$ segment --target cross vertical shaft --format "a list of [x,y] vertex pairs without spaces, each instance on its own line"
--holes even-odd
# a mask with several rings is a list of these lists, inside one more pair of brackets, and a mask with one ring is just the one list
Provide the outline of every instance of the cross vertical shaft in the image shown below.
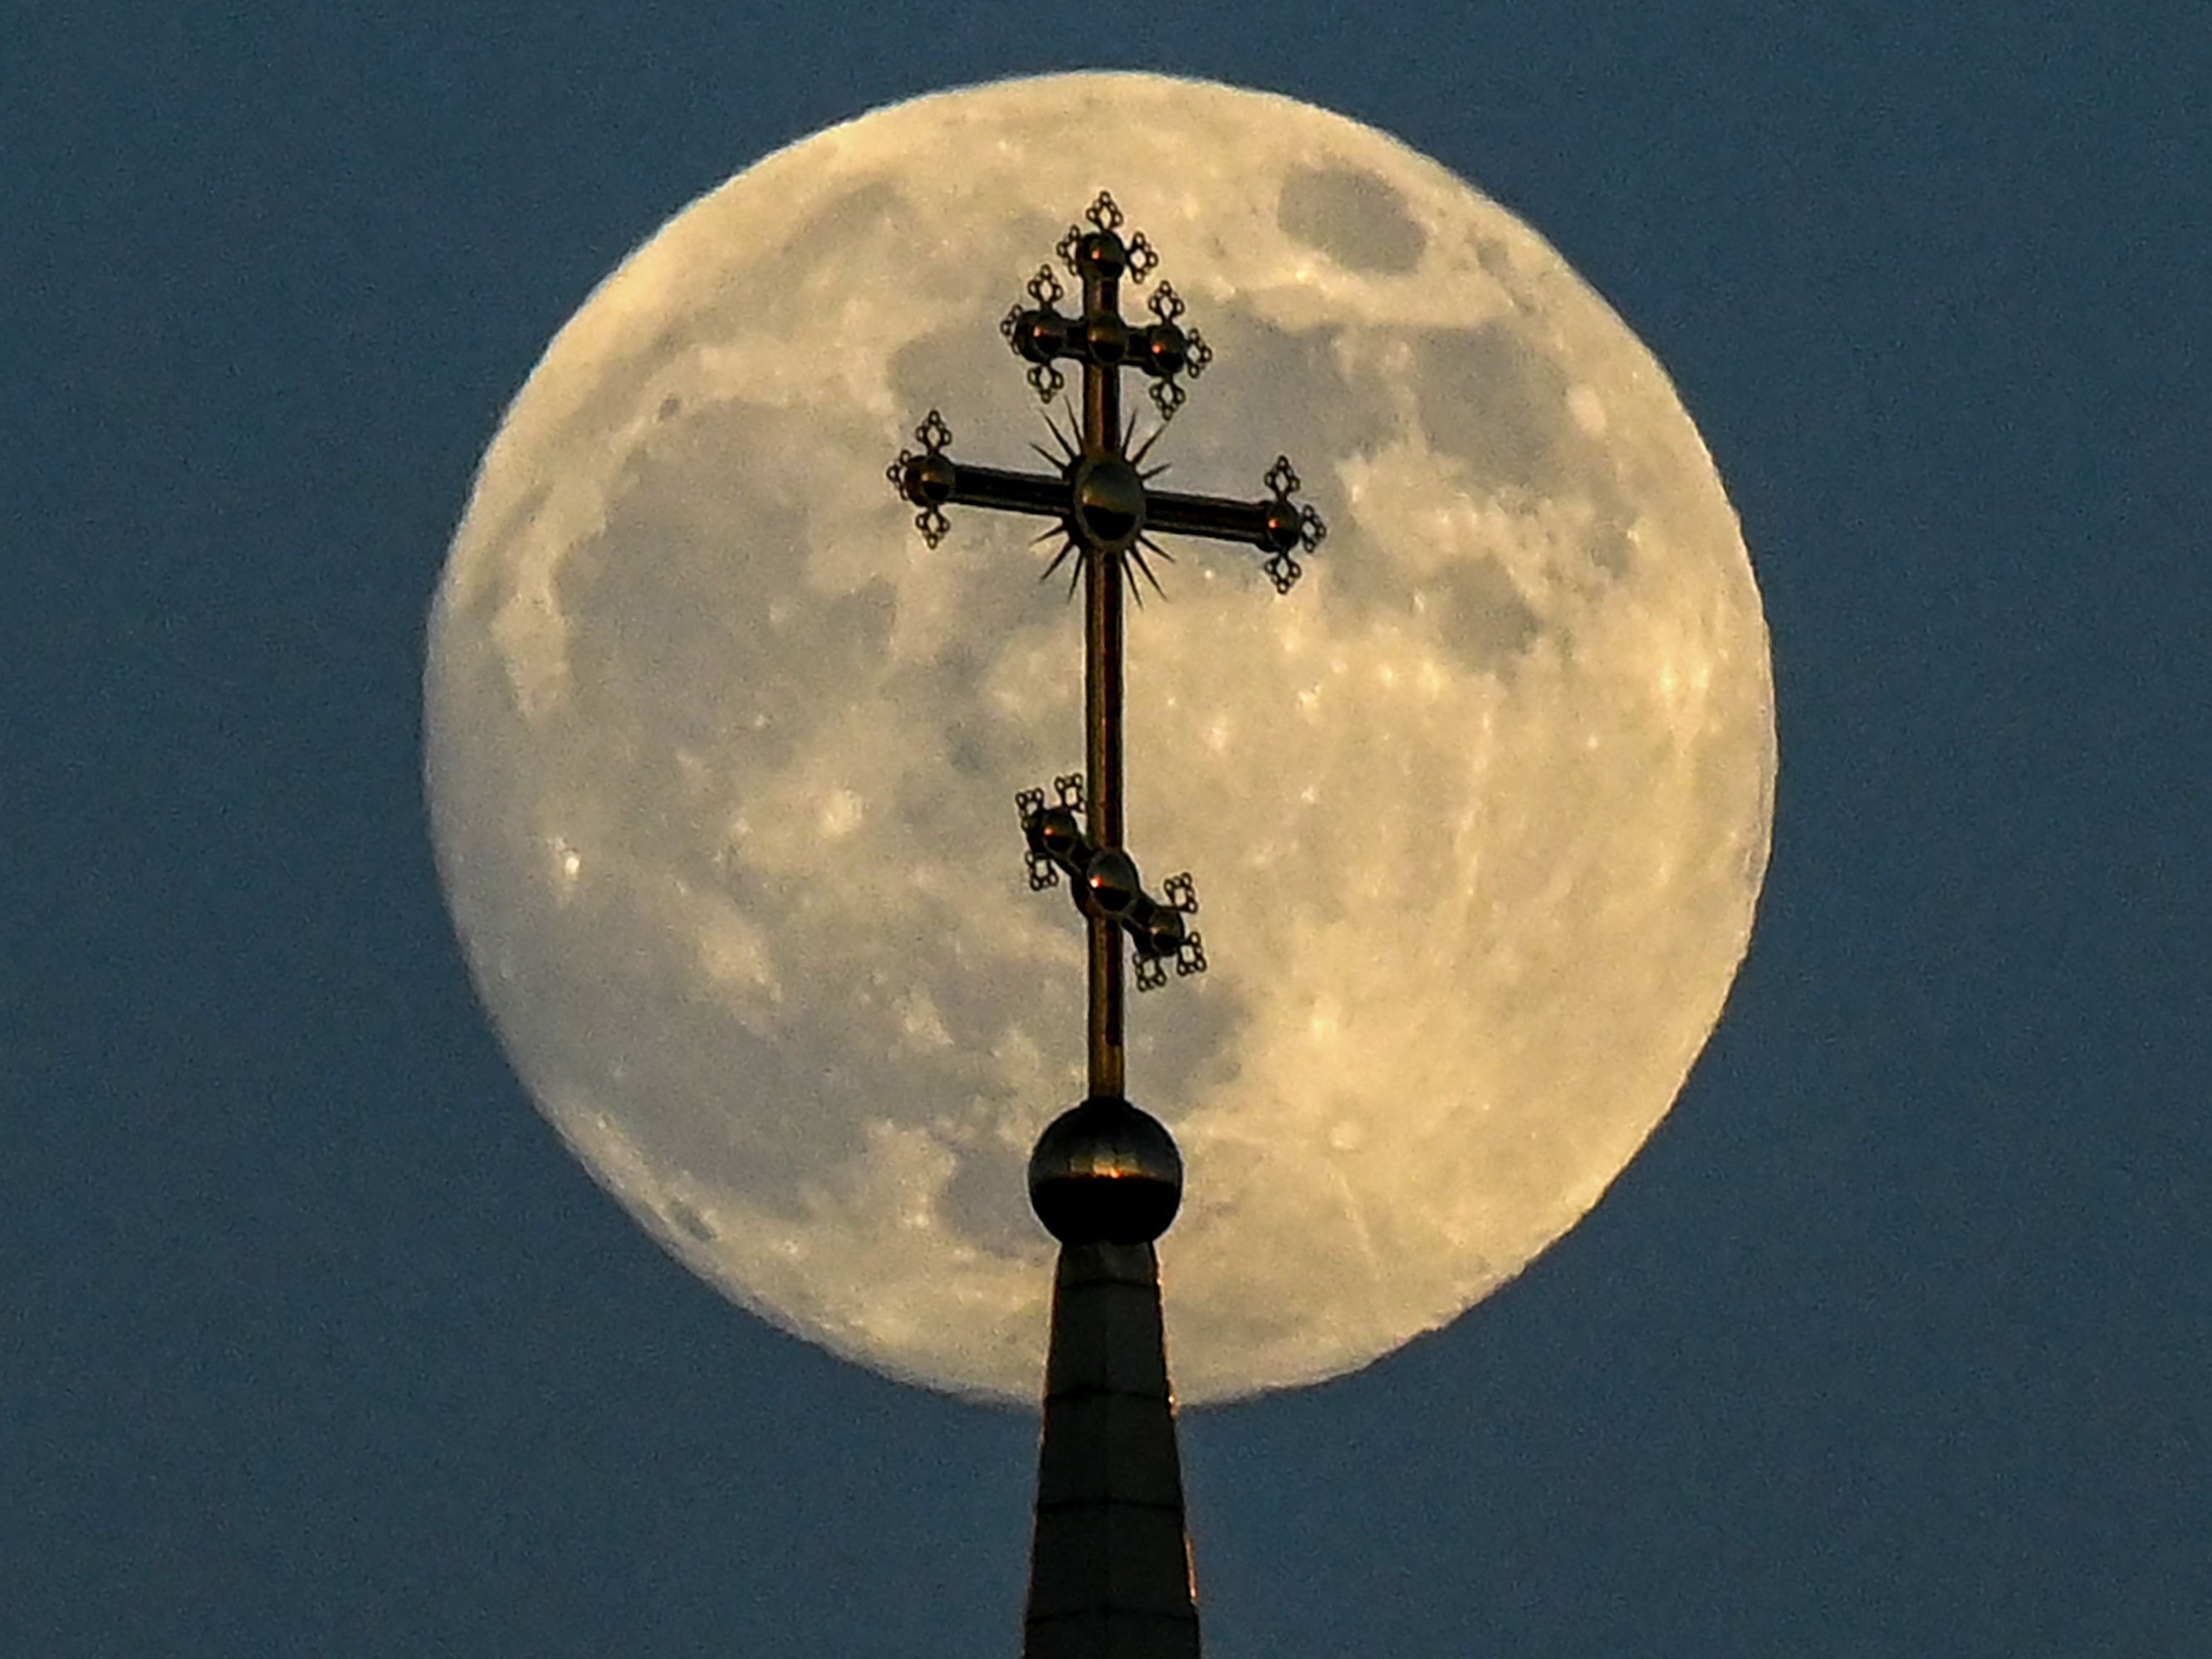
[[[1091,556],[1085,560],[1086,712],[1089,836],[1093,848],[1124,847],[1122,752],[1124,632],[1122,562],[1119,558]],[[1125,987],[1121,924],[1114,918],[1094,911],[1088,917],[1088,1095],[1121,1097],[1125,1092]],[[1121,447],[1119,365],[1085,361],[1083,452],[1086,458],[1118,454]],[[1117,277],[1093,270],[1084,275],[1084,313],[1085,319],[1117,314]]]

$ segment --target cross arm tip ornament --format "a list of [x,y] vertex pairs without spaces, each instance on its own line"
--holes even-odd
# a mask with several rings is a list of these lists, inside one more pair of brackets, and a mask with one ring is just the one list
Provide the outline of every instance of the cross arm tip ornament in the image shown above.
[[920,455],[902,447],[886,470],[886,477],[901,498],[919,508],[913,520],[927,546],[933,550],[940,544],[951,527],[941,507],[953,499],[957,482],[957,466],[944,453],[952,436],[939,410],[933,408],[915,429],[915,439],[924,446]]
[[1312,556],[1328,535],[1326,523],[1313,505],[1293,503],[1303,485],[1287,455],[1279,454],[1262,480],[1274,497],[1268,508],[1269,556],[1261,566],[1280,594],[1287,594],[1303,573],[1303,568],[1292,555],[1295,549]]

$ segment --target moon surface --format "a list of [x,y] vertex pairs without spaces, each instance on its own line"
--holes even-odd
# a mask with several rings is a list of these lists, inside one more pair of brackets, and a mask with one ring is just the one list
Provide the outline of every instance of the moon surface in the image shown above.
[[963,462],[1033,467],[1042,409],[995,325],[1100,188],[1111,189],[1217,356],[1151,455],[1173,465],[1160,487],[1254,500],[1277,453],[1291,457],[1332,532],[1292,593],[1276,596],[1250,550],[1173,538],[1158,596],[1128,618],[1128,843],[1149,881],[1192,870],[1210,972],[1130,1000],[1129,1095],[1176,1132],[1189,1171],[1182,1216],[1161,1244],[1170,1364],[1182,1399],[1202,1403],[1346,1372],[1447,1322],[1513,1275],[1589,1210],[1665,1114],[1717,1018],[1747,942],[1769,848],[1775,749],[1767,632],[1740,530],[1700,438],[1653,356],[1546,243],[1499,206],[1387,135],[1294,100],[1204,83],[1118,73],[1003,82],[884,108],[773,155],[682,211],[611,276],[551,343],[486,453],[429,623],[426,767],[440,867],[477,984],[533,1098],[591,1171],[677,1258],[760,1316],[897,1376],[975,1395],[1036,1399],[1054,1246],[1027,1206],[1024,1166],[1037,1133],[1085,1092],[1084,930],[1065,893],[1028,890],[1014,793],[1082,764],[1082,621],[1029,520],[958,507],[944,544],[927,549],[884,471],[927,410],[942,409]]

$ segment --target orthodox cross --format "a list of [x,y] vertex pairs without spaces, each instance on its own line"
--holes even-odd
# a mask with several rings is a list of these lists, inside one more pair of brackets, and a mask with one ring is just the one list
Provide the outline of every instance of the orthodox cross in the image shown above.
[[[1134,570],[1159,588],[1146,552],[1173,562],[1152,536],[1171,532],[1255,546],[1278,592],[1287,592],[1302,572],[1295,551],[1313,552],[1327,532],[1316,511],[1293,501],[1302,485],[1286,457],[1279,456],[1263,480],[1272,495],[1256,502],[1148,489],[1164,466],[1139,471],[1146,455],[1187,396],[1181,380],[1198,378],[1212,356],[1201,335],[1179,325],[1185,303],[1164,280],[1151,295],[1152,325],[1133,325],[1119,313],[1119,282],[1144,283],[1159,258],[1141,232],[1121,238],[1122,213],[1103,191],[1086,212],[1090,228],[1071,227],[1056,252],[1082,285],[1082,312],[1072,317],[1057,309],[1064,291],[1050,264],[1042,267],[1026,287],[1032,304],[1010,310],[1000,327],[1040,398],[1048,402],[1066,384],[1058,363],[1069,358],[1083,365],[1083,409],[1079,442],[1046,416],[1062,454],[1033,447],[1059,471],[1042,475],[956,463],[946,452],[952,434],[935,409],[915,430],[922,452],[902,451],[889,472],[927,545],[934,549],[949,530],[945,505],[974,505],[1055,520],[1038,541],[1061,541],[1046,575],[1073,556],[1085,592],[1087,776],[1055,779],[1056,801],[1048,805],[1041,788],[1018,796],[1033,889],[1053,886],[1065,870],[1089,925],[1090,1095],[1121,1097],[1125,1085],[1123,935],[1133,948],[1139,990],[1163,984],[1170,960],[1180,975],[1204,971],[1203,941],[1182,921],[1197,905],[1189,876],[1170,878],[1162,902],[1145,892],[1122,839],[1123,579]],[[1122,423],[1120,371],[1126,366],[1145,373],[1163,425],[1132,455],[1134,422]]]
[[1055,1276],[1024,1648],[1024,1659],[1198,1659],[1200,1646],[1153,1245],[1175,1217],[1182,1193],[1182,1158],[1167,1128],[1125,1098],[1123,951],[1133,948],[1140,991],[1206,969],[1202,939],[1183,920],[1198,908],[1190,875],[1169,877],[1154,899],[1122,844],[1123,589],[1133,569],[1159,587],[1146,554],[1169,561],[1152,532],[1186,534],[1255,546],[1278,592],[1287,592],[1327,532],[1284,456],[1265,475],[1271,497],[1254,502],[1152,490],[1142,464],[1158,431],[1133,454],[1121,407],[1120,370],[1145,372],[1164,429],[1212,356],[1200,336],[1180,326],[1184,304],[1164,281],[1151,295],[1152,324],[1133,325],[1119,313],[1120,279],[1144,283],[1158,258],[1142,234],[1121,237],[1121,212],[1103,191],[1056,251],[1083,286],[1079,316],[1057,309],[1065,290],[1047,264],[1000,326],[1040,397],[1048,402],[1064,386],[1063,359],[1084,368],[1079,442],[1046,416],[1061,454],[1036,448],[1057,472],[1035,475],[953,462],[950,430],[934,409],[915,430],[921,452],[903,451],[887,471],[931,549],[948,532],[945,505],[976,505],[1054,520],[1040,540],[1061,542],[1044,575],[1072,557],[1085,590],[1086,772],[1017,794],[1032,890],[1068,882],[1089,934],[1089,1092],[1040,1137],[1028,1170],[1032,1207],[1062,1246]]

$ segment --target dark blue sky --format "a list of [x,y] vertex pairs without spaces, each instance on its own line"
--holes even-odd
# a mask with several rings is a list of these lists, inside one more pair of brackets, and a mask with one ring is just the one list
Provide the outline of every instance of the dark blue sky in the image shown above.
[[2167,1656],[2200,1650],[2212,1595],[2212,1145],[2204,771],[2212,759],[2204,276],[2212,240],[2212,21],[2195,5],[1123,7],[809,4],[10,9],[0,37],[0,1651],[28,1655],[1012,1655],[1018,1643],[1035,1424],[885,1382],[763,1328],[687,1276],[600,1195],[531,1109],[475,1003],[439,900],[417,774],[422,619],[479,451],[546,340],[603,273],[674,210],[776,145],[896,97],[1013,72],[1155,68],[1286,92],[1392,131],[1522,213],[1605,294],[1673,372],[1741,512],[1773,629],[1783,761],[1773,869],[1745,975],[1681,1105],[1592,1217],[1491,1304],[1366,1374],[1184,1422],[1201,1594],[1213,1659],[1444,1656]]

